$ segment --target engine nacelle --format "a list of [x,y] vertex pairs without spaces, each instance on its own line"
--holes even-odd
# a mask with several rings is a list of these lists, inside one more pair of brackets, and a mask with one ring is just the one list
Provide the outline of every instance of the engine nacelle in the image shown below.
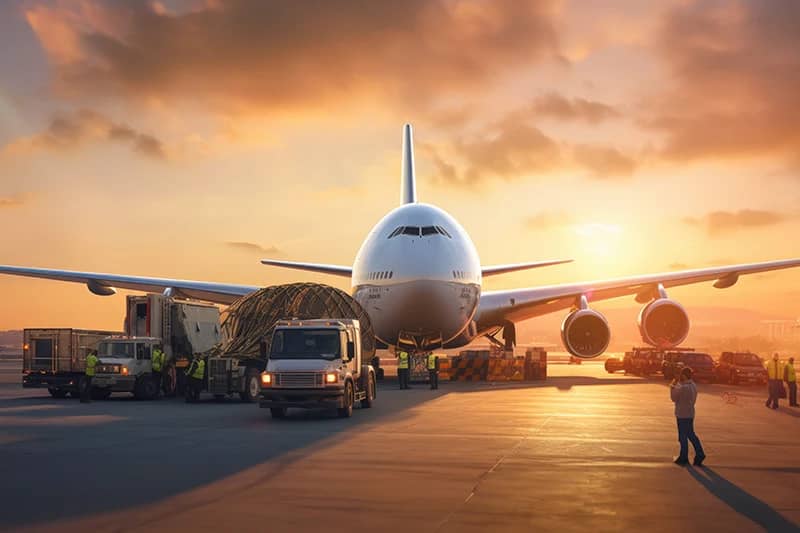
[[667,298],[659,298],[645,305],[639,313],[638,324],[642,340],[648,344],[661,349],[669,349],[680,345],[688,336],[690,325],[688,314],[678,302]]
[[596,311],[587,308],[576,310],[567,315],[562,323],[561,330],[562,342],[569,353],[577,357],[587,359],[597,357],[605,351],[609,344],[611,335],[609,326],[604,316]]

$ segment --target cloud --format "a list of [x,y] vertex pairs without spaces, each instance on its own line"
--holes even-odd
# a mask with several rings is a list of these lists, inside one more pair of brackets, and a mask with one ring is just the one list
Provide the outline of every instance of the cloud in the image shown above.
[[13,208],[20,207],[26,204],[28,202],[22,197],[17,196],[9,197],[4,197],[0,196],[0,210]]
[[687,217],[683,219],[684,223],[694,226],[705,228],[710,236],[719,236],[731,233],[744,229],[762,228],[777,225],[793,218],[788,215],[776,212],[757,210],[746,209],[733,212],[727,211],[717,211],[709,213],[701,218]]
[[573,157],[577,163],[590,171],[595,178],[602,179],[630,176],[637,169],[637,164],[635,160],[623,154],[615,148],[611,147],[588,145],[577,145],[573,147]]
[[114,122],[103,114],[87,109],[83,109],[70,113],[62,113],[53,117],[44,131],[31,137],[19,139],[6,146],[6,150],[18,150],[24,148],[42,148],[60,150],[70,150],[90,142],[109,141],[128,145],[137,152],[145,156],[156,159],[162,159],[166,157],[162,142],[151,135],[140,132],[124,124]]
[[523,225],[526,229],[534,231],[542,231],[568,225],[573,222],[573,218],[569,213],[563,212],[543,212],[527,217],[523,221]]
[[458,93],[472,93],[496,81],[501,74],[559,55],[556,33],[557,2],[413,0],[402,2],[365,2],[361,0],[345,0],[334,2],[288,2],[257,0],[212,1],[182,12],[169,12],[158,2],[142,1],[85,0],[77,3],[36,4],[26,10],[26,17],[56,69],[57,87],[66,94],[81,96],[88,94],[172,102],[195,99],[234,109],[245,106],[272,109],[323,107],[331,103],[362,102],[366,99],[419,104]]
[[531,110],[536,117],[542,116],[564,120],[582,120],[594,124],[598,123],[604,120],[618,117],[620,113],[614,108],[604,103],[580,98],[568,99],[559,94],[550,92],[535,99],[531,106]]
[[229,241],[224,243],[229,247],[243,251],[250,252],[256,252],[270,256],[278,255],[282,251],[275,246],[264,247],[256,243],[239,241]]
[[778,155],[795,162],[800,149],[800,107],[798,100],[800,89],[800,34],[800,3],[793,0],[777,0],[768,2],[711,0],[682,3],[668,13],[658,34],[656,51],[666,62],[672,80],[652,104],[654,111],[642,124],[664,133],[663,156],[679,161],[715,157],[743,157]]
[[421,152],[431,159],[439,182],[469,186],[495,178],[512,180],[562,169],[584,168],[590,170],[590,177],[601,179],[630,176],[637,169],[637,162],[614,147],[582,144],[573,145],[554,139],[534,125],[535,113],[530,105],[508,113],[498,121],[480,126],[470,138],[458,139],[449,145],[425,145]]

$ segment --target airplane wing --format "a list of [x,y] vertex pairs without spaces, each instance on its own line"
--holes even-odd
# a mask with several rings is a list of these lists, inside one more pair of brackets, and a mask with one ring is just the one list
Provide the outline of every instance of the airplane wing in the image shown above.
[[88,289],[94,294],[107,296],[115,293],[116,288],[136,290],[147,292],[160,292],[170,289],[172,294],[181,297],[191,298],[221,304],[230,304],[239,298],[261,288],[256,286],[239,285],[161,278],[155,278],[63,270],[6,266],[0,265],[0,274],[4,274],[80,283],[86,284]]
[[267,265],[315,272],[345,277],[352,277],[352,267],[325,264],[283,261],[266,259],[262,259],[260,263]]
[[501,325],[506,321],[516,322],[572,307],[581,296],[585,296],[589,302],[609,299],[629,295],[636,295],[636,300],[640,303],[648,303],[657,293],[659,283],[667,288],[715,280],[714,286],[718,288],[726,288],[735,284],[741,275],[791,268],[800,266],[800,259],[785,260],[725,266],[622,278],[603,281],[585,282],[530,288],[482,292],[477,317],[478,326],[490,326]]
[[537,268],[554,265],[562,264],[572,262],[572,258],[565,260],[552,260],[526,263],[522,263],[499,265],[485,266],[481,266],[482,276],[485,277],[518,271]]

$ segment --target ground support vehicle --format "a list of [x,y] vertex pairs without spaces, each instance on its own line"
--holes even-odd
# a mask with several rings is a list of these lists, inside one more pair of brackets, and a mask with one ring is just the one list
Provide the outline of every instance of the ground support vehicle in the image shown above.
[[68,394],[74,397],[79,396],[85,371],[85,359],[90,351],[96,349],[101,340],[119,332],[65,328],[28,328],[23,331],[23,372],[22,387],[27,388],[47,388],[52,397],[63,398]]
[[612,374],[618,371],[624,370],[624,364],[623,360],[616,357],[610,357],[605,360],[604,367],[608,373]]
[[767,373],[762,359],[758,355],[748,352],[723,352],[718,361],[716,367],[716,377],[720,382],[738,385],[744,383],[766,385],[768,378]]
[[690,348],[683,348],[678,350],[664,352],[663,365],[662,370],[664,379],[670,380],[677,376],[680,369],[684,367],[690,367],[693,372],[693,379],[696,381],[706,381],[713,384],[716,380],[714,359],[708,354],[697,352]]
[[634,347],[631,351],[626,352],[622,364],[622,368],[626,374],[631,374],[643,377],[647,377],[658,373],[662,371],[663,352],[653,347]]
[[372,407],[376,397],[376,377],[373,367],[362,360],[360,323],[354,319],[280,320],[275,326],[270,344],[269,356],[265,370],[261,375],[261,398],[258,405],[262,408],[269,408],[273,418],[285,418],[288,408],[336,408],[340,417],[351,417],[356,402],[360,402],[362,408]]
[[222,355],[224,356],[209,357],[207,361],[207,377],[205,390],[213,394],[215,398],[219,401],[230,395],[237,394],[242,401],[250,403],[258,401],[261,390],[260,375],[266,368],[266,358],[242,357],[231,355]]
[[185,382],[184,370],[195,353],[205,353],[220,341],[219,309],[212,305],[182,300],[157,294],[127,296],[126,303],[125,335],[106,338],[98,347],[100,362],[92,387],[102,396],[117,392],[131,392],[139,399],[151,399],[159,392],[153,379],[151,359],[153,351],[157,346],[164,351],[166,360],[162,370],[161,393],[168,396],[182,393]]

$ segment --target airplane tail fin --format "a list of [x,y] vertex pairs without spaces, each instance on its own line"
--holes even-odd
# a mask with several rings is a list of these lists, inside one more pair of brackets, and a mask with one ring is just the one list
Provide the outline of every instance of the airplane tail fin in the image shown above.
[[412,128],[410,124],[405,124],[403,134],[402,176],[401,189],[401,204],[417,203],[413,145]]

